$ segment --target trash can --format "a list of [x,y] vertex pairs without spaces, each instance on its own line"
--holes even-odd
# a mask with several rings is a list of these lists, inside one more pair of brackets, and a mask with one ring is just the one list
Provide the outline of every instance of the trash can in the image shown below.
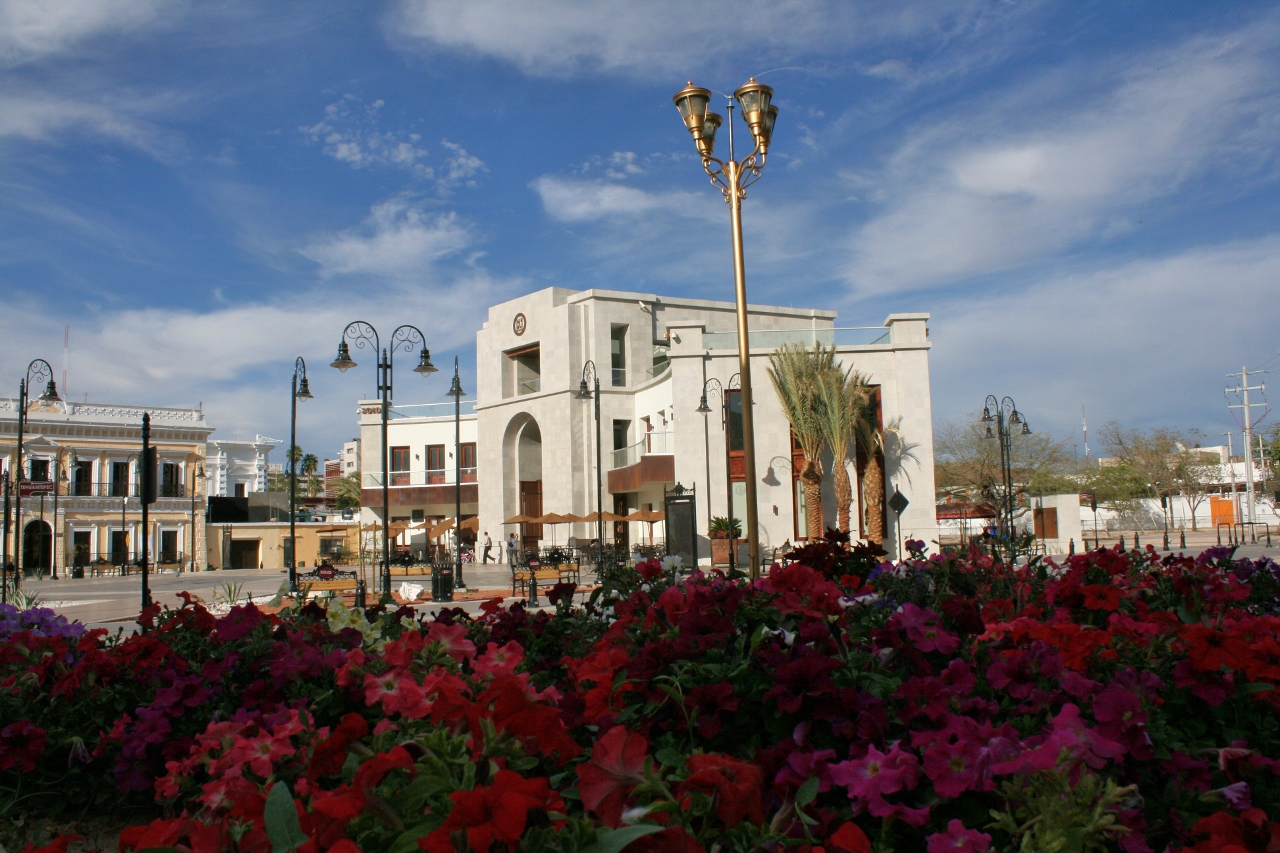
[[71,568],[71,577],[74,579],[84,579],[84,566],[78,565]]
[[432,601],[437,602],[453,601],[453,575],[450,567],[434,567],[432,573]]

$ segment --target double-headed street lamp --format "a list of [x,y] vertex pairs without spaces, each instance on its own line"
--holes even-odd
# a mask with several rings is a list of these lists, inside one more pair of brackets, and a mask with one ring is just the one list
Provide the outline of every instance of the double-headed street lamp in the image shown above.
[[288,454],[290,465],[290,553],[288,569],[289,588],[291,593],[298,593],[296,565],[296,495],[298,455],[296,440],[296,427],[297,401],[312,399],[306,372],[306,366],[303,357],[298,357],[295,361],[295,369],[292,377],[290,446]]
[[[1014,558],[1014,502],[1011,457],[1013,426],[1021,426],[1020,434],[1029,435],[1031,431],[1025,419],[1017,409],[1014,401],[1008,395],[998,401],[994,395],[988,395],[985,402],[981,422],[987,424],[984,439],[998,439],[1003,492],[1000,526],[1008,542],[1011,563]],[[993,423],[997,426],[993,433],[992,427]]]
[[23,446],[29,391],[33,384],[47,383],[45,391],[37,400],[43,403],[60,402],[52,369],[48,362],[42,359],[35,359],[30,362],[24,377],[20,382],[16,458],[17,466],[15,510],[16,525],[15,538],[15,550],[16,564],[13,583],[15,592],[19,585],[23,569],[22,565],[23,549],[25,542],[21,509],[21,486],[24,479]]
[[354,341],[358,348],[371,347],[379,357],[377,364],[377,381],[381,404],[381,427],[383,538],[383,564],[384,594],[390,595],[391,587],[390,560],[389,471],[388,421],[393,389],[393,353],[400,348],[410,353],[416,345],[421,345],[419,363],[412,372],[425,375],[437,372],[437,368],[432,364],[423,333],[417,327],[407,324],[399,326],[393,331],[388,348],[382,348],[378,334],[372,325],[363,321],[353,321],[345,327],[340,340],[337,357],[331,366],[344,372],[358,365],[351,359],[348,341]]
[[[589,360],[584,364],[579,389],[575,397],[580,400],[594,400],[596,464],[597,543],[597,576],[603,571],[603,530],[601,444],[600,385],[597,371],[593,360]],[[588,376],[591,377],[592,385],[588,386]]]
[[460,496],[462,480],[460,429],[460,402],[465,393],[460,382],[458,358],[455,356],[455,369],[451,386],[447,394],[455,400],[455,446],[454,450],[455,462],[455,567],[454,588],[460,591],[465,591],[462,572],[461,529],[461,501]]
[[741,218],[741,200],[746,196],[746,188],[759,179],[764,166],[778,111],[771,103],[773,90],[752,78],[734,93],[753,140],[752,151],[740,161],[735,157],[733,127],[733,99],[729,101],[729,157],[726,162],[713,157],[715,135],[723,120],[719,115],[708,111],[712,91],[689,84],[672,97],[701,157],[704,168],[714,186],[719,188],[730,208],[732,245],[736,292],[738,350],[742,389],[746,495],[746,519],[751,578],[758,578],[760,562],[752,392],[748,320]]

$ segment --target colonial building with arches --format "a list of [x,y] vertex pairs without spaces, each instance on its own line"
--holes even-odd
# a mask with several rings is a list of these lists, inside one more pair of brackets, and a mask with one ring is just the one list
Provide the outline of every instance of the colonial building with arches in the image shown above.
[[[21,464],[17,458],[17,399],[0,397],[0,464],[15,492],[20,466],[26,482],[19,518],[13,495],[10,500],[8,559],[16,564],[21,549],[23,571],[57,573],[132,563],[141,556],[142,536],[146,535],[153,564],[190,567],[203,567],[205,497],[197,484],[203,476],[207,440],[214,428],[208,425],[201,408],[144,407],[88,403],[31,401],[27,409]],[[150,507],[148,531],[141,531],[141,507],[138,496],[142,413],[151,415],[151,441],[158,455],[157,502]]]

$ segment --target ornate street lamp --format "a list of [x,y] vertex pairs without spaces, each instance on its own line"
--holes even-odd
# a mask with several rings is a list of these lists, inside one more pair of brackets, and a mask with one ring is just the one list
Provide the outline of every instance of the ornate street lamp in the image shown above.
[[313,399],[306,373],[306,364],[302,356],[295,359],[295,368],[292,378],[290,447],[288,454],[290,465],[290,555],[288,569],[289,591],[294,594],[298,593],[296,566],[297,562],[296,551],[296,495],[298,455],[296,440],[296,427],[297,401]]
[[[600,393],[600,385],[597,371],[593,360],[588,360],[584,365],[578,393],[574,396],[580,400],[594,400],[596,464],[597,542],[597,576],[602,578],[604,555],[603,536],[602,491]],[[592,384],[588,386],[588,376],[590,376]]]
[[751,152],[740,161],[735,158],[733,126],[733,99],[729,100],[729,158],[723,161],[713,156],[716,134],[723,121],[719,115],[707,111],[712,93],[691,83],[673,96],[673,101],[693,139],[712,184],[719,188],[730,208],[737,319],[738,350],[742,389],[747,529],[750,575],[754,579],[759,577],[760,557],[750,354],[741,215],[741,202],[748,186],[758,180],[764,168],[778,109],[770,104],[774,90],[751,79],[734,93],[753,142]]
[[389,473],[388,421],[393,389],[393,355],[398,348],[410,353],[416,345],[421,345],[419,363],[412,371],[425,376],[437,372],[437,368],[432,364],[423,333],[417,327],[407,324],[397,327],[392,334],[389,348],[381,348],[378,334],[372,325],[363,321],[353,321],[345,327],[340,340],[337,357],[331,366],[344,372],[358,365],[351,357],[348,341],[354,341],[357,348],[371,347],[379,358],[377,365],[377,383],[381,401],[382,506],[383,516],[383,593],[389,597],[391,590],[390,560]]
[[22,526],[21,501],[21,484],[24,479],[23,446],[29,391],[33,384],[46,383],[45,392],[37,400],[44,403],[61,402],[49,363],[42,359],[35,359],[29,363],[25,376],[20,382],[18,417],[17,454],[17,470],[15,504],[16,529],[15,536],[15,550],[16,563],[13,582],[15,593],[19,586],[23,569],[22,564],[24,533]]
[[[984,403],[983,415],[979,421],[986,424],[986,439],[998,439],[1003,492],[1000,510],[1000,527],[1008,543],[1009,561],[1011,565],[1016,557],[1016,547],[1014,543],[1014,502],[1011,457],[1013,427],[1021,425],[1020,435],[1030,435],[1031,431],[1023,415],[1017,410],[1015,402],[1008,395],[999,401],[992,395],[988,395]],[[993,422],[996,428],[993,434],[992,426]]]
[[466,591],[462,573],[461,530],[461,470],[460,415],[460,402],[465,393],[460,382],[458,357],[455,357],[455,369],[451,386],[447,394],[455,400],[455,446],[454,451],[455,463],[455,569],[454,588],[460,591]]

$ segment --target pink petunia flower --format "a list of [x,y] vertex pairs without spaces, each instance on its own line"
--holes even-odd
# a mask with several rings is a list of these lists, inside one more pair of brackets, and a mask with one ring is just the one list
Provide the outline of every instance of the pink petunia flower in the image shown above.
[[946,832],[931,835],[926,838],[927,853],[986,853],[990,848],[993,837],[984,833],[966,828],[960,819],[952,819],[948,824]]

